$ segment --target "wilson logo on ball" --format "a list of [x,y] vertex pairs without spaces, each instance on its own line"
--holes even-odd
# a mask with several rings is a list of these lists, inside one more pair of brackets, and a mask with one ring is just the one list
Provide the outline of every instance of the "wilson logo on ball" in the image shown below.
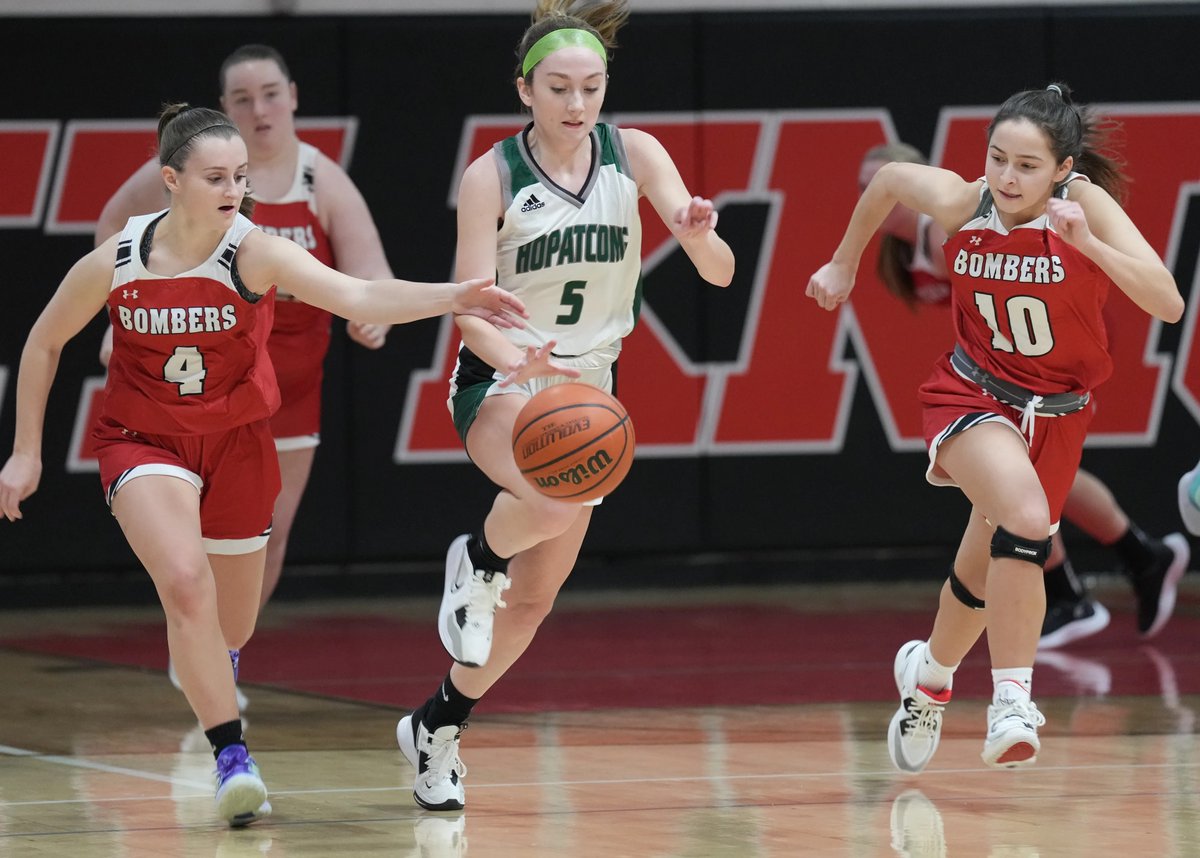
[[601,474],[611,466],[613,461],[606,451],[601,450],[589,458],[585,463],[579,464],[558,473],[545,476],[535,476],[533,480],[534,485],[541,490],[552,489],[562,484],[581,485],[586,481]]
[[567,383],[553,386],[534,395],[519,413],[513,429],[512,446],[515,462],[530,485],[542,494],[559,499],[582,502],[602,497],[612,492],[624,478],[632,463],[635,441],[630,418],[619,401],[596,386],[579,383]]

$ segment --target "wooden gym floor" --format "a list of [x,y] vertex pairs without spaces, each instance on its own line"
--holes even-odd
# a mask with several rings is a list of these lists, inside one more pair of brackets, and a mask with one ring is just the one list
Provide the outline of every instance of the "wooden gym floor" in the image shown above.
[[272,603],[242,659],[242,687],[248,696],[247,739],[272,793],[274,816],[245,830],[228,830],[212,815],[212,759],[181,695],[166,682],[163,624],[156,608],[0,611],[0,856],[222,856],[419,856],[429,858],[532,856],[863,856],[991,856],[1200,856],[1200,754],[1195,717],[1200,708],[1200,585],[1186,578],[1175,618],[1152,644],[1136,639],[1130,593],[1118,578],[1102,578],[1096,592],[1114,614],[1111,626],[1093,638],[1039,657],[1034,694],[1047,717],[1039,763],[1023,771],[990,771],[979,760],[989,688],[985,647],[977,647],[958,674],[939,752],[928,770],[915,778],[892,770],[883,738],[896,702],[890,664],[899,643],[928,633],[937,583],[565,594],[526,657],[478,708],[463,741],[468,804],[465,814],[425,813],[411,800],[412,772],[394,744],[395,721],[432,691],[448,665],[434,630],[435,599]]

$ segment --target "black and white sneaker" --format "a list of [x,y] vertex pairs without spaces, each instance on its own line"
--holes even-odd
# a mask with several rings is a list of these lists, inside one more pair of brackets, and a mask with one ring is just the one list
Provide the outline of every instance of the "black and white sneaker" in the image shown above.
[[888,750],[893,764],[901,771],[914,774],[921,772],[932,758],[939,744],[943,712],[952,695],[951,689],[934,692],[919,685],[919,667],[927,646],[926,641],[914,640],[906,643],[899,650],[894,660],[894,677],[900,700],[900,706],[890,721],[888,731]]
[[1140,570],[1131,570],[1129,574],[1137,599],[1137,618],[1138,630],[1143,638],[1150,638],[1158,634],[1169,620],[1175,607],[1177,587],[1181,578],[1187,570],[1190,559],[1190,547],[1186,538],[1180,533],[1172,533],[1163,537],[1161,541],[1154,545],[1155,561]]
[[396,733],[399,746],[406,759],[416,770],[413,796],[419,805],[429,810],[453,811],[463,809],[465,804],[465,792],[462,780],[468,770],[459,757],[459,739],[466,725],[450,725],[439,728],[431,733],[420,719],[422,708],[398,721]]
[[1054,649],[1095,634],[1104,629],[1110,623],[1110,613],[1104,606],[1086,597],[1066,601],[1048,602],[1038,646],[1040,650]]
[[439,634],[444,647],[455,661],[466,666],[477,667],[484,665],[490,656],[494,615],[497,608],[506,606],[501,594],[511,586],[511,581],[504,573],[474,568],[467,549],[469,536],[465,534],[455,538],[447,552],[444,592],[439,612]]

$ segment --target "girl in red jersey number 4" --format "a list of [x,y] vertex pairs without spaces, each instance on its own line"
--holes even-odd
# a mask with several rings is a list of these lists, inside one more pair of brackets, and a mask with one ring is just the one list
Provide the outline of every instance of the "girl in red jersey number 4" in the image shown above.
[[1124,182],[1115,164],[1100,152],[1104,137],[1092,113],[1071,103],[1067,86],[1059,84],[1010,96],[989,124],[985,177],[969,183],[952,172],[920,164],[890,163],[880,168],[863,193],[833,259],[811,276],[806,293],[829,311],[848,299],[862,251],[896,203],[930,216],[949,236],[943,248],[951,281],[956,347],[940,359],[920,392],[930,459],[927,477],[934,485],[959,485],[974,506],[928,640],[909,641],[896,653],[894,672],[901,703],[889,726],[889,754],[899,770],[921,772],[936,750],[954,670],[986,628],[994,687],[982,757],[987,766],[1012,767],[1033,763],[1040,748],[1037,729],[1045,720],[1031,699],[1032,671],[1045,605],[1042,569],[1079,461],[1092,411],[1090,391],[1109,377],[1111,365],[1101,310],[1112,282],[1149,314],[1172,323],[1182,316],[1183,302],[1171,274],[1116,201]]
[[241,213],[246,194],[247,150],[235,124],[218,111],[173,105],[159,121],[159,161],[172,202],[166,211],[131,218],[123,230],[74,264],[34,326],[23,350],[18,385],[14,452],[0,472],[0,512],[11,521],[21,517],[20,504],[36,490],[40,479],[42,422],[60,351],[103,307],[108,309],[114,340],[101,418],[94,433],[103,489],[128,542],[153,579],[166,616],[169,647],[182,689],[213,747],[217,763],[216,812],[233,826],[248,824],[269,812],[266,789],[243,740],[227,650],[243,646],[254,628],[274,503],[281,481],[268,419],[279,404],[279,392],[266,350],[274,303],[273,283],[282,282],[305,302],[365,323],[400,323],[450,312],[475,314],[501,326],[522,325],[523,304],[485,279],[443,284],[359,280],[328,268],[291,240],[262,233]]

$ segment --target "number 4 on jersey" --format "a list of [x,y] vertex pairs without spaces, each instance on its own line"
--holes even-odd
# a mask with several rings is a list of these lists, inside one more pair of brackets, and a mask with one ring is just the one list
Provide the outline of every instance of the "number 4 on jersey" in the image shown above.
[[179,385],[179,396],[203,394],[206,371],[202,355],[196,346],[178,346],[164,364],[163,375],[165,381]]

